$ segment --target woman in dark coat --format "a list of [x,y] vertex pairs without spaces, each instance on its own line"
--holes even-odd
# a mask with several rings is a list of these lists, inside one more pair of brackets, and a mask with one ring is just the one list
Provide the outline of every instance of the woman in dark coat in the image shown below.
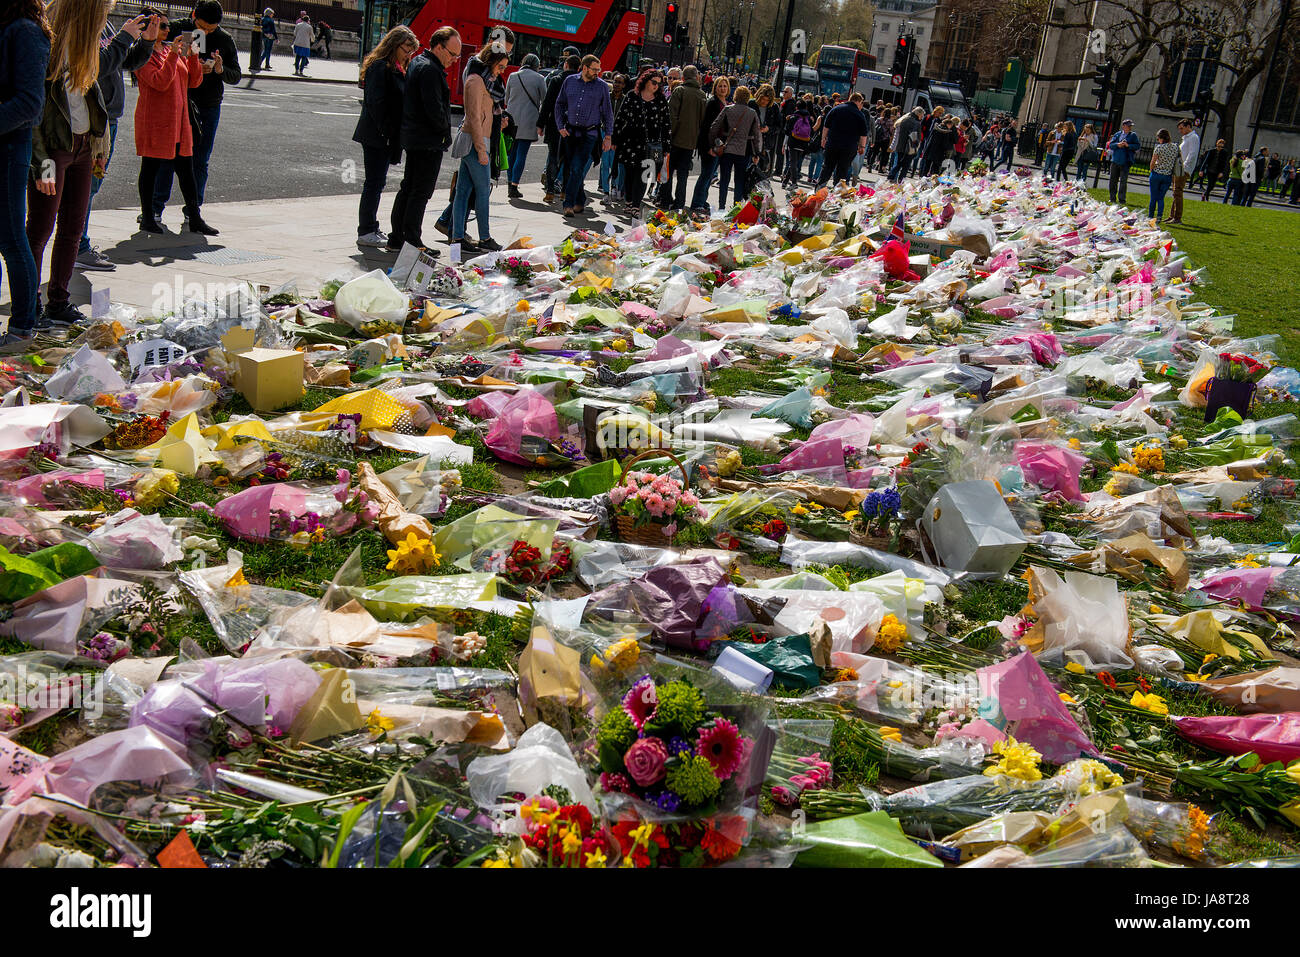
[[627,203],[633,217],[639,215],[642,201],[647,187],[644,177],[643,162],[654,154],[662,160],[670,134],[670,125],[668,103],[660,94],[664,76],[656,71],[646,70],[637,80],[634,90],[623,97],[614,121],[613,142],[616,152],[616,160],[623,169]]
[[385,247],[388,238],[380,231],[377,213],[389,166],[401,162],[400,138],[406,65],[419,48],[417,36],[406,25],[391,28],[365,59],[360,72],[359,84],[364,91],[361,113],[353,137],[363,148],[365,173],[359,206],[358,246]]

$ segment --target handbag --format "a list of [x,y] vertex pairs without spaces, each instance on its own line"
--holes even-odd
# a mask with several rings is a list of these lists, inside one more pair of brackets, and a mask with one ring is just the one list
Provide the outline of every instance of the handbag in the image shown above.
[[472,139],[463,126],[458,130],[451,147],[450,154],[453,158],[463,158],[469,155],[473,147]]

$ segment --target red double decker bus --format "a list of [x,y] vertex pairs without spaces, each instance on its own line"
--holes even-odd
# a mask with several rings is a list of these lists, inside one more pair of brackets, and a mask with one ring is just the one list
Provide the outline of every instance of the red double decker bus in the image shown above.
[[545,72],[557,64],[566,46],[599,56],[603,70],[634,72],[645,32],[643,0],[437,0],[426,0],[422,4],[369,0],[366,20],[367,46],[372,46],[389,27],[406,22],[423,42],[440,26],[450,25],[460,33],[463,42],[462,67],[449,72],[453,103],[461,103],[460,77],[464,62],[487,42],[493,27],[507,25],[517,36],[511,58],[512,70],[530,52],[539,56]]

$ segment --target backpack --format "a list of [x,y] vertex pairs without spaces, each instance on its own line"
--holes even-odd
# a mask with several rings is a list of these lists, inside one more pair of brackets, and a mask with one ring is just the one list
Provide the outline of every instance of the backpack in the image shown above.
[[812,123],[810,117],[805,113],[797,113],[793,125],[791,134],[794,139],[806,142],[811,141],[812,131]]

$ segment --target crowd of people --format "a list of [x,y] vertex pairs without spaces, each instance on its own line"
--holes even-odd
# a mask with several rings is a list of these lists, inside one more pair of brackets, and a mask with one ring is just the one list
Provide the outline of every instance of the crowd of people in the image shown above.
[[[326,59],[331,59],[330,47],[334,32],[327,22],[321,21],[313,24],[306,10],[300,12],[289,35],[294,58],[294,75],[305,76],[307,67],[313,54],[319,55]],[[274,9],[268,6],[263,12],[251,46],[250,72],[272,71],[271,58],[275,43],[280,37]]]
[[[565,217],[582,216],[588,210],[587,174],[598,167],[598,189],[611,211],[638,219],[647,207],[707,213],[714,188],[718,208],[743,197],[762,179],[779,180],[786,188],[857,180],[865,168],[892,179],[960,171],[977,158],[994,170],[1013,167],[1021,135],[1012,117],[953,116],[943,106],[904,108],[882,101],[870,104],[857,92],[824,96],[747,77],[715,76],[693,65],[663,69],[646,64],[635,77],[601,71],[600,59],[568,47],[549,73],[531,53],[506,79],[516,37],[502,26],[462,70],[464,121],[455,129],[447,71],[461,59],[462,39],[451,26],[437,29],[425,44],[405,25],[386,33],[361,65],[362,108],[353,139],[362,146],[365,172],[358,213],[358,244],[400,250],[406,242],[427,250],[422,225],[447,152],[456,163],[451,196],[435,222],[437,231],[469,252],[500,249],[490,233],[489,200],[494,180],[504,171],[510,201],[523,199],[520,186],[532,144],[545,145],[544,203],[560,203]],[[225,86],[241,81],[234,40],[221,28],[222,9],[218,0],[198,0],[189,19],[173,21],[152,7],[112,31],[105,0],[0,0],[0,155],[9,203],[0,219],[0,244],[13,295],[12,338],[84,318],[69,302],[68,284],[73,268],[111,270],[114,264],[89,242],[89,208],[113,157],[119,120],[125,109],[124,71],[133,73],[140,88],[134,122],[142,232],[166,232],[161,220],[175,178],[184,197],[185,229],[216,236],[201,214]],[[1294,161],[1239,150],[1230,155],[1223,139],[1204,153],[1193,122],[1182,120],[1177,141],[1160,129],[1149,160],[1150,216],[1164,220],[1166,195],[1172,191],[1168,224],[1181,223],[1185,189],[1201,188],[1204,201],[1224,182],[1223,202],[1252,206],[1262,183],[1285,192],[1300,206],[1300,176]],[[1107,163],[1110,199],[1122,203],[1142,146],[1129,119],[1103,143],[1094,127],[1067,120],[1038,132],[1043,178],[1083,180],[1097,165]],[[313,25],[304,11],[294,28],[295,73],[304,73],[314,39],[329,43],[328,25]],[[273,9],[266,8],[252,46],[252,69],[267,69],[278,32]],[[379,228],[378,209],[390,168],[404,165],[387,235]],[[50,279],[43,306],[37,292],[46,245],[51,247]],[[468,238],[469,218],[477,220],[477,240]]]
[[[142,232],[166,232],[159,221],[176,179],[185,201],[185,230],[208,236],[219,234],[201,215],[208,165],[219,123],[223,84],[239,83],[241,76],[232,39],[220,26],[223,11],[218,0],[197,0],[192,18],[172,22],[166,14],[149,7],[114,31],[108,25],[109,2],[97,0],[0,0],[0,154],[5,200],[0,218],[0,252],[8,277],[13,309],[5,342],[29,338],[36,330],[82,323],[87,317],[70,303],[69,285],[74,269],[111,270],[115,265],[89,242],[89,214],[92,198],[110,169],[115,152],[117,128],[126,106],[124,70],[134,74],[139,90],[134,116],[135,151],[140,160],[137,179]],[[47,246],[50,250],[49,278],[43,304],[39,292],[39,280]]]

